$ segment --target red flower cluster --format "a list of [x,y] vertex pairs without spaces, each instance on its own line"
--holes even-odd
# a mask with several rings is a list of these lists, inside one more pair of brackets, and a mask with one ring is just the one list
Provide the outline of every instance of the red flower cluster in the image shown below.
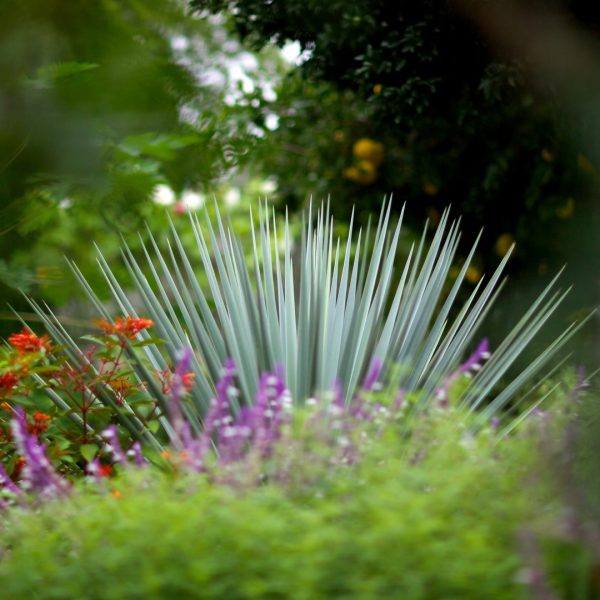
[[[162,393],[166,395],[171,393],[173,373],[169,368],[163,371],[157,371],[157,375],[161,384]],[[192,389],[195,382],[195,373],[191,372],[186,372],[182,378],[182,383],[184,391],[188,394]]]
[[182,382],[184,389],[186,392],[190,392],[194,384],[195,374],[196,373],[190,372],[184,374],[182,378]]
[[97,471],[97,475],[100,477],[106,477],[110,476],[113,470],[112,466],[108,464],[100,464],[98,467]]
[[48,336],[46,335],[39,337],[25,327],[24,327],[20,333],[13,333],[8,339],[9,344],[18,350],[19,354],[25,354],[44,351],[46,352],[51,349],[51,344]]
[[33,423],[28,425],[28,431],[34,435],[38,435],[46,430],[48,426],[48,422],[51,417],[44,413],[38,411],[33,414]]
[[9,395],[18,382],[17,376],[12,372],[7,372],[0,375],[0,395]]
[[113,324],[105,320],[98,320],[94,322],[103,332],[109,335],[121,335],[129,339],[133,339],[137,335],[143,330],[153,326],[154,322],[148,319],[126,316],[128,317],[117,317]]

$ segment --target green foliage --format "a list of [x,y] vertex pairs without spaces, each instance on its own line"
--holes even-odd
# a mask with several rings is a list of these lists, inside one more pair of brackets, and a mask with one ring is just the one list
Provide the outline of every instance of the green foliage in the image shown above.
[[[401,201],[408,201],[407,222],[417,226],[426,215],[438,216],[449,203],[460,208],[465,233],[472,238],[484,226],[489,235],[480,248],[481,267],[488,269],[503,252],[500,236],[511,236],[519,245],[510,266],[513,271],[530,273],[561,267],[567,253],[583,252],[583,243],[574,241],[582,227],[591,233],[598,228],[597,198],[599,153],[592,154],[598,137],[597,112],[588,110],[598,99],[597,70],[597,36],[576,38],[591,56],[589,68],[567,62],[574,57],[555,57],[586,73],[575,103],[571,102],[575,87],[566,73],[561,88],[554,82],[560,69],[551,57],[542,69],[535,62],[548,50],[542,36],[548,20],[564,18],[562,13],[546,15],[543,3],[521,13],[502,10],[501,3],[459,2],[454,6],[443,0],[415,2],[382,2],[378,0],[291,1],[273,11],[271,5],[258,0],[192,0],[191,5],[201,11],[227,13],[239,35],[254,47],[297,41],[304,52],[299,70],[279,86],[277,101],[256,100],[256,121],[271,113],[279,117],[279,128],[264,135],[261,168],[277,180],[281,196],[290,207],[303,203],[308,195],[331,195],[337,215],[356,203],[359,210],[374,209],[382,195],[392,193]],[[385,144],[385,158],[375,177],[349,179],[347,170],[358,163],[352,146],[363,137]],[[600,15],[581,1],[552,3],[552,9],[560,7],[584,30],[596,33]],[[542,32],[541,41],[518,37],[523,19]],[[551,36],[573,44],[569,26]],[[513,33],[496,45],[502,27]],[[538,49],[536,58],[524,55],[530,44]],[[505,51],[513,43],[522,54]],[[308,167],[309,178],[297,176]],[[588,278],[599,268],[595,261]]]
[[[517,575],[525,564],[515,536],[522,523],[536,515],[535,492],[521,485],[531,445],[527,438],[511,439],[498,448],[482,433],[475,441],[467,439],[454,414],[447,419],[432,419],[418,446],[411,447],[392,429],[381,443],[372,447],[361,464],[351,468],[338,468],[332,477],[315,479],[300,496],[287,493],[284,486],[268,485],[240,492],[199,478],[159,476],[148,472],[132,473],[111,481],[104,493],[82,485],[72,498],[48,504],[36,511],[11,510],[3,522],[0,537],[0,585],[9,598],[187,598],[379,598],[389,596],[408,598],[514,598],[527,591]],[[427,450],[415,458],[414,450]]]
[[[53,303],[64,303],[72,298],[75,291],[61,275],[65,253],[83,265],[94,261],[89,241],[103,242],[109,258],[118,253],[117,234],[138,233],[145,220],[165,225],[164,210],[150,201],[156,184],[167,184],[179,194],[186,190],[205,193],[221,188],[220,178],[235,166],[254,141],[232,105],[224,102],[234,84],[230,70],[241,50],[238,43],[228,39],[221,23],[193,18],[179,0],[72,2],[17,2],[10,0],[0,6],[0,118],[4,124],[0,136],[0,230],[2,317],[6,319],[6,301],[24,307],[16,286],[42,294]],[[279,61],[265,53],[255,61],[266,69],[263,77],[276,76]]]

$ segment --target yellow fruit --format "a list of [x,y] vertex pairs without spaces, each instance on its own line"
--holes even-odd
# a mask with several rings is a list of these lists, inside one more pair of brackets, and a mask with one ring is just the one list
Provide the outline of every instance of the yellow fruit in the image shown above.
[[439,192],[439,187],[434,184],[430,182],[426,182],[423,187],[423,191],[428,195],[431,196],[436,196]]
[[376,94],[380,94],[382,90],[382,85],[380,84],[375,84],[373,88],[373,93]]
[[384,146],[379,142],[366,138],[361,138],[354,143],[353,148],[353,154],[357,159],[367,161],[376,167],[376,166],[380,165],[384,158]]
[[378,176],[377,170],[374,164],[369,161],[363,160],[356,164],[357,165],[346,168],[343,172],[343,177],[362,185],[368,185],[374,182]]
[[499,256],[504,257],[509,251],[511,247],[515,240],[513,236],[509,233],[504,233],[497,238],[495,245],[495,251]]
[[556,209],[557,216],[561,219],[568,219],[573,215],[575,207],[575,203],[573,197],[568,197],[566,204]]
[[467,269],[465,274],[465,278],[468,282],[473,284],[477,283],[480,279],[482,275],[481,271],[476,267],[474,265],[470,265]]

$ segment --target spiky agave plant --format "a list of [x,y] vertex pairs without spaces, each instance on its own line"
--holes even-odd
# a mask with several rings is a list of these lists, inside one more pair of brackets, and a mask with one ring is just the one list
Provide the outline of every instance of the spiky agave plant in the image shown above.
[[[180,349],[191,345],[195,352],[192,365],[196,378],[191,404],[184,408],[193,428],[199,431],[225,361],[230,357],[236,363],[242,403],[252,403],[262,374],[282,365],[286,383],[296,403],[340,384],[348,402],[374,359],[383,365],[379,379],[407,393],[419,389],[425,403],[459,365],[500,291],[502,273],[511,252],[505,256],[487,282],[481,279],[461,306],[457,306],[459,291],[476,248],[476,241],[449,290],[447,284],[460,239],[459,222],[452,222],[446,209],[429,245],[426,241],[426,230],[399,268],[396,257],[404,210],[395,226],[390,221],[391,201],[384,202],[372,239],[360,230],[355,235],[352,220],[346,241],[334,238],[333,219],[325,206],[314,212],[311,207],[303,221],[299,253],[296,249],[287,215],[282,228],[267,203],[259,206],[257,224],[251,211],[252,247],[250,253],[216,212],[216,224],[206,215],[204,226],[196,213],[189,217],[198,252],[188,253],[172,223],[171,240],[163,251],[150,233],[150,247],[144,246],[145,261],[138,261],[126,245],[122,254],[142,306],[134,306],[125,287],[116,278],[99,250],[99,266],[121,313],[136,316],[138,312],[152,319],[164,344],[158,347],[145,331],[140,335],[149,342],[141,348],[144,358],[131,351],[128,356],[133,371],[168,415],[166,400],[149,372],[176,363]],[[509,402],[550,360],[581,324],[573,323],[524,369],[493,397],[497,384],[568,293],[556,289],[557,275],[529,308],[465,390],[460,401],[474,410],[484,402],[486,419]],[[49,309],[29,300],[51,334],[64,347],[71,361],[81,356],[77,344]],[[103,395],[98,399],[111,405],[134,436],[142,438],[150,435],[127,402],[120,407]],[[110,318],[107,310],[74,263],[69,264],[100,315]],[[201,265],[208,281],[208,289],[202,289],[193,271]]]

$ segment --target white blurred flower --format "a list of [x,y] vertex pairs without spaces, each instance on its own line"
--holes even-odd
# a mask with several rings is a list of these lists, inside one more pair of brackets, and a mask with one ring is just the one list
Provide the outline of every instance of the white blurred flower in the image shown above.
[[204,195],[198,193],[193,191],[188,190],[183,193],[182,197],[182,201],[186,208],[190,210],[194,210],[199,208],[204,205],[205,199]]
[[229,206],[233,206],[237,205],[240,201],[241,197],[241,191],[237,188],[230,188],[225,194],[224,199],[225,203]]
[[173,190],[168,186],[163,184],[159,184],[154,188],[152,196],[154,202],[161,205],[166,206],[173,204],[175,201],[175,194]]
[[277,189],[277,185],[275,180],[270,178],[265,180],[264,181],[261,186],[261,190],[265,193],[268,194],[272,193]]

